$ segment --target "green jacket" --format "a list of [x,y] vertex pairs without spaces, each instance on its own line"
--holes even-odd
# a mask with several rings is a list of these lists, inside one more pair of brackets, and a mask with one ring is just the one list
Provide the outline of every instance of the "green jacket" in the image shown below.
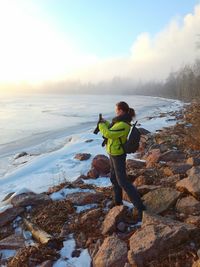
[[130,130],[131,125],[123,121],[116,122],[110,129],[109,126],[109,122],[107,121],[104,123],[99,123],[99,129],[102,135],[103,136],[109,140],[107,140],[106,149],[107,153],[114,156],[124,154],[124,151],[121,144],[120,139],[120,137],[123,145],[127,140],[128,135]]

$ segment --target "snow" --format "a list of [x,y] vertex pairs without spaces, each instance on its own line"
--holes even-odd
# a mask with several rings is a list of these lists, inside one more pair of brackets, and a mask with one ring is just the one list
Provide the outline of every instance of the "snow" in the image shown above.
[[82,179],[85,184],[96,185],[94,186],[101,187],[108,187],[112,185],[112,182],[111,184],[110,178],[106,177],[98,177],[100,178],[92,179]]
[[88,192],[95,193],[95,190],[86,189],[76,188],[64,188],[57,192],[55,192],[50,195],[51,199],[55,201],[56,200],[60,200],[65,199],[68,194],[76,193],[81,192]]
[[16,250],[11,250],[3,249],[5,250],[0,250],[0,257],[3,261],[3,259],[7,259],[14,256],[16,254]]
[[98,207],[98,204],[92,203],[94,204],[89,204],[81,206],[75,206],[77,214],[78,213],[80,213],[86,210],[96,208]]
[[[109,119],[113,117],[114,104],[122,98],[136,108],[138,115],[137,119],[140,123],[140,126],[154,132],[162,127],[175,124],[175,121],[168,121],[172,116],[158,117],[159,113],[165,113],[180,109],[183,104],[178,101],[159,98],[138,96],[86,96],[79,97],[77,96],[50,96],[46,95],[42,98],[32,97],[29,104],[20,98],[16,100],[0,100],[4,103],[0,106],[1,115],[5,116],[0,123],[0,128],[5,130],[0,132],[0,140],[6,140],[0,146],[0,201],[9,193],[14,192],[18,193],[23,192],[24,188],[39,193],[45,191],[50,187],[66,181],[74,181],[81,175],[86,175],[91,165],[92,159],[98,154],[106,154],[105,148],[101,147],[102,139],[100,134],[94,136],[93,131],[96,126],[96,121],[99,113],[103,112],[106,119]],[[85,180],[84,183],[90,183],[99,186],[106,187],[111,185],[109,178],[104,177],[94,180]],[[78,153],[91,153],[91,158],[85,161],[79,161],[73,157]],[[14,158],[16,154],[23,151],[34,156],[27,156],[20,158],[16,161]],[[59,200],[65,192],[52,196]],[[158,116],[154,119],[149,120],[148,116]],[[7,116],[9,113],[12,118],[10,122]],[[129,155],[128,158],[133,158],[135,155]],[[90,139],[94,140],[91,142],[85,142]],[[13,133],[11,134],[9,129],[13,129]]]
[[91,265],[91,258],[89,254],[87,249],[82,249],[79,257],[71,257],[72,253],[75,249],[76,244],[74,239],[72,237],[68,240],[63,242],[63,246],[64,245],[60,252],[61,257],[60,258],[60,259],[55,262],[57,263],[54,263],[53,267],[90,267]]

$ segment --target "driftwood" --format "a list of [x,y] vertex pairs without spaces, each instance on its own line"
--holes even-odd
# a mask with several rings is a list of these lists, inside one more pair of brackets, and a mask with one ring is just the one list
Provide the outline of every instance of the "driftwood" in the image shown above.
[[44,244],[52,248],[53,248],[57,247],[61,245],[62,240],[59,240],[54,237],[43,230],[38,226],[25,218],[24,217],[23,221],[28,230],[32,233],[32,235],[39,243]]

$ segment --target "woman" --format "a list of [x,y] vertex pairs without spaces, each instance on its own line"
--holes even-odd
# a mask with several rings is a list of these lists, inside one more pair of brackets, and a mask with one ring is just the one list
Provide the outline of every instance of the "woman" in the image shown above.
[[122,188],[126,192],[129,198],[134,205],[138,211],[138,222],[142,220],[142,214],[145,209],[139,194],[136,188],[127,180],[126,171],[126,154],[123,149],[123,145],[126,141],[130,130],[131,124],[132,119],[135,117],[135,113],[134,109],[130,108],[126,102],[120,102],[116,104],[115,113],[116,111],[116,117],[113,119],[111,124],[103,119],[101,121],[99,124],[99,129],[103,137],[107,139],[106,146],[106,150],[108,153],[110,158],[111,172],[111,181],[113,185],[114,193],[114,199],[115,205],[122,205]]

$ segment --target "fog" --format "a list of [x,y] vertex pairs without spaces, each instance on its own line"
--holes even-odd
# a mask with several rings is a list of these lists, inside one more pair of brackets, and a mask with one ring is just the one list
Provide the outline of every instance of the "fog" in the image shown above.
[[[52,79],[52,71],[50,77],[46,74],[45,79],[34,83],[28,80],[23,82],[19,81],[17,84],[13,82],[0,83],[0,92],[12,91],[33,92],[65,92],[82,93],[86,92],[99,93],[107,91],[111,92],[115,91],[118,92],[131,92],[131,88],[135,88],[139,84],[151,81],[164,81],[170,72],[174,72],[186,64],[191,64],[200,56],[200,50],[196,48],[200,38],[200,5],[196,5],[192,13],[187,14],[183,17],[179,17],[175,18],[163,29],[155,35],[150,35],[147,31],[139,34],[129,49],[127,57],[121,57],[100,59],[97,55],[79,55],[79,64],[73,67],[73,71],[67,72],[63,76],[64,70],[62,68],[62,77]],[[65,46],[62,42],[62,47],[55,47],[55,51],[59,49],[59,55],[63,68],[66,66],[62,61],[67,61],[67,57],[60,56],[64,54]],[[59,61],[53,61],[54,69],[60,69]],[[37,61],[37,64],[45,68],[44,62]],[[76,60],[78,55],[72,54],[70,59],[73,63],[73,55]],[[55,58],[54,50],[52,52],[52,58]],[[42,70],[40,66],[40,71],[42,74]],[[89,61],[88,58],[94,59]],[[32,73],[35,71],[33,67]],[[31,61],[28,63],[31,65]]]

